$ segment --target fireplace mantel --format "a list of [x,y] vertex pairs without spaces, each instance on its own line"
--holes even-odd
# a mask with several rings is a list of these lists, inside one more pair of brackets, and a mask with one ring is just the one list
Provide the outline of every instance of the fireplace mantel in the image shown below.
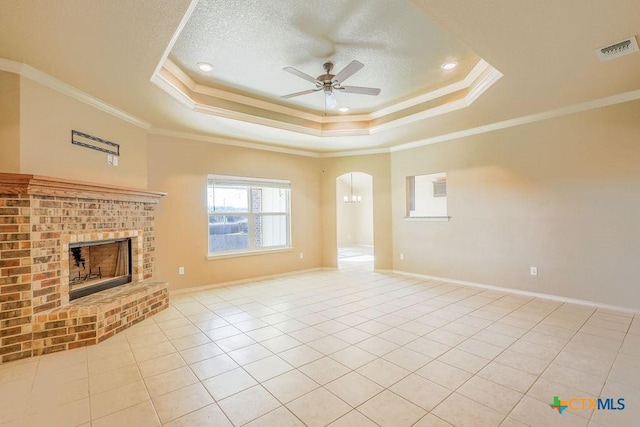
[[86,182],[29,174],[22,174],[0,173],[0,194],[15,195],[19,194],[97,199],[144,202],[145,203],[158,203],[160,198],[166,195],[166,193]]

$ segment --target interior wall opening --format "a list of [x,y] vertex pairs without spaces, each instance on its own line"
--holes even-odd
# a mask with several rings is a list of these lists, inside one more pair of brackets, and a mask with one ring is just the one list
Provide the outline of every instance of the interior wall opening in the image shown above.
[[373,197],[373,177],[368,174],[354,171],[346,173],[336,178],[336,200],[338,269],[352,268],[372,271],[374,267]]

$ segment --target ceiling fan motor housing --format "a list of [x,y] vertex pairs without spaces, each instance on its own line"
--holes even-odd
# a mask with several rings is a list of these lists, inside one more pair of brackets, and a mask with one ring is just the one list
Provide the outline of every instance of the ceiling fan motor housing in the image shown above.
[[326,92],[332,92],[333,88],[333,79],[335,75],[331,74],[333,67],[334,66],[332,62],[327,62],[323,64],[323,68],[325,69],[326,73],[317,77],[317,80],[323,83],[323,90]]

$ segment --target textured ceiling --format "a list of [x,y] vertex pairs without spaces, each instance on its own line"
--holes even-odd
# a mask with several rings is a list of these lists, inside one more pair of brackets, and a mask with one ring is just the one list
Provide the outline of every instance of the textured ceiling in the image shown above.
[[[192,23],[188,13],[197,20],[199,8],[211,8],[211,0],[194,4],[189,0],[56,0],[0,0],[0,58],[26,64],[153,125],[151,132],[188,134],[223,141],[243,141],[319,153],[390,148],[398,145],[441,140],[508,121],[521,122],[580,105],[601,105],[604,98],[637,99],[640,88],[640,52],[604,63],[595,58],[594,49],[640,33],[640,1],[617,2],[573,0],[504,1],[500,0],[325,1],[321,2],[216,1],[202,31],[214,31],[220,44],[193,40],[192,57],[180,59],[179,51]],[[441,72],[427,67],[423,57],[433,54],[437,65],[447,54],[433,36],[420,36],[422,22],[428,28],[434,23],[455,43],[462,43],[501,72],[504,76],[469,107],[406,124],[373,135],[323,138],[201,113],[188,108],[149,80],[173,47],[176,60],[200,83],[229,87],[271,100],[286,93],[307,89],[306,82],[282,71],[283,66],[293,66],[313,76],[320,74],[325,55],[336,61],[337,70],[353,58],[362,61],[366,66],[347,83],[381,87],[383,93],[375,101],[386,102],[382,96],[410,97],[417,88],[428,89],[445,83],[428,75]],[[188,70],[195,61],[210,61],[216,66],[211,76],[205,77]],[[318,109],[314,95],[286,105]],[[368,103],[358,108],[375,108]]]
[[[427,17],[406,1],[323,0],[319,1],[277,0],[263,1],[200,0],[170,53],[170,58],[197,83],[219,88],[232,88],[257,97],[317,111],[325,109],[323,93],[309,94],[285,101],[280,99],[281,95],[313,88],[313,84],[283,71],[283,67],[292,66],[314,77],[324,73],[322,64],[330,60],[335,64],[334,75],[355,58],[366,66],[350,78],[346,85],[381,87],[382,93],[376,97],[344,93],[337,94],[339,104],[350,107],[352,112],[368,112],[463,79],[481,59],[462,43],[444,32]],[[459,67],[452,71],[443,71],[439,66],[450,59],[459,62]],[[214,71],[202,74],[196,66],[199,61],[213,64]]]

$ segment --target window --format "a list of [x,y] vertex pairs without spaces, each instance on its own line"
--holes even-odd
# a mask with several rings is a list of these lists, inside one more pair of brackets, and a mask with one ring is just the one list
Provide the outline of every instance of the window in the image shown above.
[[211,256],[290,248],[291,244],[290,229],[290,181],[216,175],[209,175],[207,196],[208,202],[208,220],[209,255]]
[[406,217],[411,218],[422,218],[447,219],[447,200],[446,173],[438,173],[424,175],[410,176],[406,178],[407,198]]

